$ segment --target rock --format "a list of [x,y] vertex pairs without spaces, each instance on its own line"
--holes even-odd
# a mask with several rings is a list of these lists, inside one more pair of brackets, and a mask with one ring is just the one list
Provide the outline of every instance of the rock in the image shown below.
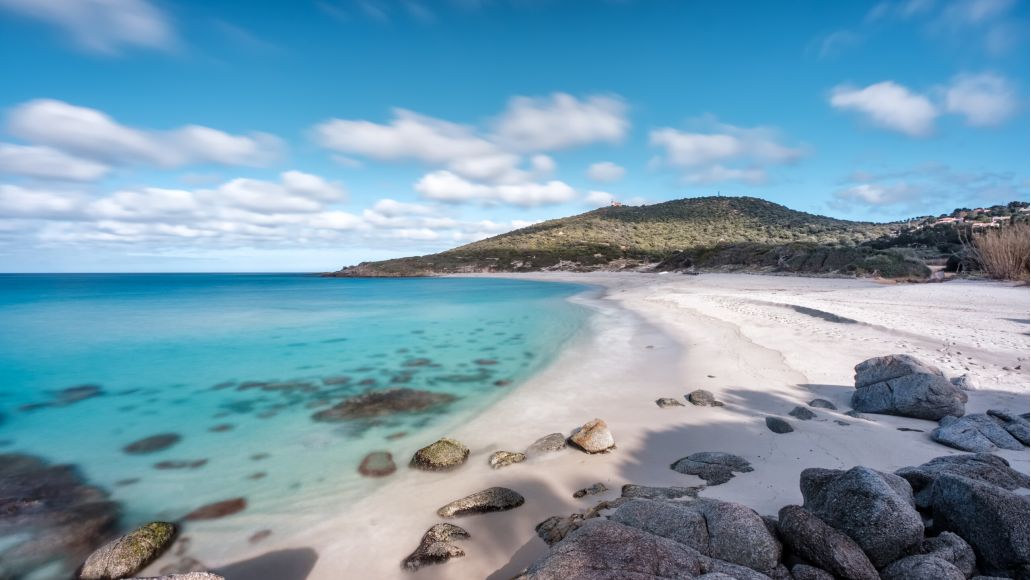
[[444,518],[500,511],[505,511],[516,508],[524,504],[525,500],[523,496],[513,490],[502,487],[492,487],[452,502],[436,510],[438,515]]
[[553,433],[538,439],[527,448],[526,455],[532,455],[560,451],[567,446],[566,437],[561,433]]
[[966,580],[966,576],[950,563],[937,557],[926,555],[914,555],[899,560],[889,565],[882,571],[881,578],[885,580]]
[[522,462],[526,459],[526,455],[524,453],[504,451],[495,451],[489,458],[489,465],[494,469],[499,469],[513,464]]
[[368,477],[384,477],[393,474],[396,470],[396,466],[393,460],[391,453],[384,451],[375,451],[366,455],[360,463],[358,470],[361,475]]
[[704,486],[690,487],[653,487],[631,484],[625,484],[621,490],[621,497],[628,498],[660,499],[665,500],[692,499],[697,498],[699,492],[705,488]]
[[976,556],[970,545],[959,536],[951,532],[944,532],[935,537],[925,539],[920,547],[920,553],[940,559],[950,563],[955,567],[966,577],[972,576],[976,568]]
[[801,406],[797,406],[789,412],[789,415],[803,421],[810,420],[816,417],[816,414],[805,407]]
[[739,580],[732,576],[724,573],[718,572],[711,573],[707,573],[697,577],[697,580]]
[[769,416],[765,418],[766,427],[773,432],[779,434],[786,434],[794,431],[793,427],[786,421],[777,417]]
[[165,575],[157,577],[133,578],[127,580],[227,580],[222,576],[208,572],[191,572],[184,574],[177,574]]
[[535,527],[535,530],[538,535],[547,545],[551,546],[565,538],[570,533],[574,530],[580,527],[586,518],[583,514],[576,513],[566,517],[558,516],[552,516],[542,522]]
[[926,509],[931,507],[932,500],[931,491],[934,480],[944,474],[955,474],[1010,490],[1029,487],[1031,480],[1028,476],[1011,468],[1009,462],[1003,458],[989,453],[952,455],[935,458],[917,467],[907,467],[897,470],[896,474],[906,479],[912,487],[917,508]]
[[913,506],[912,490],[908,482],[897,475],[878,472],[865,467],[855,467],[847,471],[810,468],[802,471],[800,485],[806,509],[832,527],[846,534],[859,545],[875,567],[882,567],[894,561],[923,539],[924,527],[922,519]]
[[931,439],[948,446],[965,451],[976,452],[989,452],[1001,449],[1022,450],[1024,446],[1008,432],[999,422],[985,414],[973,414],[960,417],[946,417],[941,420],[938,427],[931,432]]
[[997,572],[1014,571],[1022,568],[1025,577],[1029,559],[1029,506],[1027,496],[1020,496],[996,486],[954,474],[945,473],[935,479],[932,485],[932,506],[935,528],[956,533],[972,547],[984,572]]
[[838,577],[848,580],[878,580],[878,574],[876,569],[859,545],[846,535],[821,520],[811,512],[799,506],[786,506],[779,511],[778,529],[780,538],[793,553]]
[[79,573],[80,580],[103,580],[123,578],[133,575],[159,556],[166,550],[174,538],[176,531],[174,524],[163,522],[151,522],[132,531],[106,544],[91,554],[86,560]]
[[247,500],[244,498],[235,498],[205,505],[192,511],[181,519],[191,521],[215,519],[235,514],[244,510],[247,506]]
[[104,489],[89,484],[74,465],[51,464],[38,457],[16,453],[0,454],[0,578],[70,578],[73,572],[93,551],[116,535],[120,509]]
[[590,495],[595,495],[609,490],[601,481],[588,487],[579,490],[573,493],[573,497],[578,499]]
[[978,381],[970,374],[964,374],[953,378],[949,380],[953,385],[962,390],[967,391],[974,391],[980,388]]
[[364,419],[400,413],[421,413],[437,409],[449,404],[457,399],[455,395],[407,388],[397,388],[369,392],[347,399],[327,409],[313,413],[312,418],[317,421],[332,422],[353,419]]
[[709,537],[704,514],[698,510],[689,507],[692,503],[675,503],[644,499],[632,499],[620,505],[609,517],[610,520],[683,544],[707,555],[709,551]]
[[715,575],[718,577],[729,577],[738,580],[771,580],[771,577],[765,574],[746,567],[717,559],[702,560],[703,572],[708,573],[705,575]]
[[687,394],[686,399],[692,404],[698,406],[720,407],[725,405],[723,403],[716,400],[714,395],[710,391],[699,389]]
[[670,466],[674,471],[689,475],[695,475],[705,480],[707,485],[717,485],[725,483],[734,477],[734,472],[745,473],[753,471],[748,461],[735,455],[721,452],[700,452],[688,456],[677,461]]
[[130,454],[146,454],[164,450],[169,448],[179,442],[181,438],[180,434],[170,433],[165,433],[147,437],[131,443],[123,448],[124,452]]
[[791,574],[794,580],[835,580],[835,576],[821,569],[811,566],[803,564],[796,564],[791,569]]
[[433,526],[424,534],[418,547],[407,557],[402,561],[402,568],[414,571],[425,565],[445,562],[452,558],[465,556],[465,552],[452,541],[458,539],[466,539],[470,537],[467,531],[458,526],[448,523],[441,523]]
[[873,421],[864,416],[855,409],[852,409],[845,413],[845,415],[858,419]]
[[597,453],[609,451],[615,447],[614,439],[606,423],[602,420],[596,418],[586,423],[580,428],[570,437],[570,441],[588,453]]
[[447,471],[452,470],[464,464],[470,453],[468,448],[459,441],[448,438],[442,438],[428,446],[419,449],[413,456],[410,462],[411,467],[427,471]]
[[852,397],[852,407],[861,412],[897,415],[932,420],[938,420],[949,415],[958,417],[964,414],[967,395],[945,378],[939,369],[925,364],[908,355],[891,355],[870,359],[855,366],[855,391]]
[[781,545],[769,530],[761,517],[753,510],[741,504],[707,498],[703,498],[683,505],[704,515],[708,538],[709,549],[706,553],[711,557],[762,572],[770,571],[776,567],[779,562],[781,554]]
[[692,578],[701,575],[704,556],[684,545],[610,520],[595,518],[587,521],[551,548],[548,554],[531,565],[522,577],[526,580],[641,580],[662,578],[675,579]]
[[830,410],[837,410],[836,405],[829,401],[824,399],[817,398],[810,401],[808,404],[810,407],[827,409]]
[[1007,431],[1017,440],[1025,446],[1029,446],[1029,422],[1027,418],[1005,410],[995,410],[989,409],[986,414],[997,420],[1003,427]]
[[683,407],[684,405],[679,400],[672,398],[660,398],[655,401],[656,405],[661,408],[676,407]]

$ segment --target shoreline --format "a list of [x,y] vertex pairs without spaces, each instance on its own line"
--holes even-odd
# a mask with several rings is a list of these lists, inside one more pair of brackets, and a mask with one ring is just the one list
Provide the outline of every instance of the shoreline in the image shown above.
[[[604,288],[596,297],[575,296],[595,307],[584,336],[560,352],[552,363],[463,425],[443,434],[460,440],[472,450],[467,464],[452,473],[425,473],[403,468],[375,493],[347,507],[327,506],[327,515],[304,532],[278,542],[275,536],[243,555],[260,558],[271,551],[312,549],[318,554],[308,574],[293,577],[314,580],[342,577],[399,578],[511,578],[548,549],[533,527],[551,515],[568,515],[617,496],[623,483],[662,486],[701,485],[702,480],[669,470],[670,462],[699,451],[726,451],[749,459],[755,471],[703,491],[701,495],[742,503],[765,514],[799,501],[798,472],[807,467],[845,468],[860,464],[890,471],[957,451],[929,440],[933,422],[878,415],[857,419],[845,415],[852,390],[852,366],[870,357],[904,351],[941,368],[950,377],[970,367],[984,390],[971,392],[968,413],[998,407],[1027,411],[1027,360],[1018,371],[1000,372],[1001,365],[1027,355],[1027,289],[977,282],[942,285],[886,286],[869,281],[733,274],[692,276],[617,273],[489,275],[487,276],[574,283]],[[412,573],[401,571],[400,561],[416,547],[425,529],[442,520],[433,512],[447,502],[494,485],[512,488],[526,497],[526,504],[514,510],[449,520],[468,530],[472,538],[458,542],[468,555]],[[497,470],[487,467],[487,457],[495,450],[519,451],[548,432],[568,432],[596,416],[607,421],[615,437],[617,450],[593,456],[571,449]],[[787,416],[789,409],[817,397],[833,400],[840,412],[820,410],[818,419],[802,423]],[[699,387],[712,391],[726,407],[693,407],[682,398]],[[775,435],[763,423],[768,414],[790,419],[795,433]],[[230,539],[223,534],[190,534],[203,562],[203,545]],[[942,329],[953,312],[994,316]],[[610,491],[578,500],[571,493],[598,481]],[[1027,453],[999,452],[1020,471],[1028,473]],[[411,451],[432,441],[411,441],[394,458],[405,464]],[[676,397],[687,406],[662,409],[653,402],[660,397]],[[855,322],[835,322],[812,312],[835,315]],[[949,299],[953,311],[939,312]],[[217,571],[223,562],[205,561]],[[973,297],[969,285],[984,291]],[[924,432],[900,432],[898,426]]]

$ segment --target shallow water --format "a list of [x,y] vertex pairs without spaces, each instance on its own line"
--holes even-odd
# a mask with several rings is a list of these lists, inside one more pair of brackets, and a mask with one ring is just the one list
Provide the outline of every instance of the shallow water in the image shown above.
[[[76,464],[87,479],[107,490],[121,505],[125,527],[153,519],[175,520],[206,503],[243,496],[248,504],[242,514],[190,525],[239,526],[241,533],[260,530],[264,519],[315,513],[329,505],[368,493],[385,479],[366,479],[356,473],[361,457],[373,450],[390,450],[402,470],[411,451],[494,401],[544,365],[582,327],[587,310],[566,300],[583,286],[491,279],[324,279],[302,275],[0,275],[0,453],[34,453],[51,461]],[[455,395],[456,401],[431,411],[336,422],[315,422],[312,414],[365,391],[402,387]],[[167,449],[129,454],[124,447],[144,438],[163,434]]]

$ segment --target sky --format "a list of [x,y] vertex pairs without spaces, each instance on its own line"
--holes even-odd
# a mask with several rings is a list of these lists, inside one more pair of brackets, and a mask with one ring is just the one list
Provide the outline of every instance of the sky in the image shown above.
[[1029,4],[1013,0],[762,1],[606,0],[299,0],[288,2],[153,0],[0,0],[0,272],[326,271],[367,260],[431,253],[545,220],[579,213],[616,202],[639,204],[719,194],[757,196],[799,210],[853,220],[889,221],[1029,198]]

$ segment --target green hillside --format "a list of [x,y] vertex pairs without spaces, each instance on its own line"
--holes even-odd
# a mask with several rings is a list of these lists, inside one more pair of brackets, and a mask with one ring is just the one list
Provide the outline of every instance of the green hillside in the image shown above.
[[901,224],[880,224],[840,220],[796,211],[764,200],[748,197],[703,197],[635,207],[606,207],[571,217],[547,221],[433,255],[358,264],[335,273],[341,276],[412,276],[451,273],[535,271],[545,269],[582,270],[639,268],[661,262],[660,269],[702,268],[739,269],[744,268],[818,273],[833,272],[894,276],[925,275],[925,267],[893,253],[862,246],[864,242],[895,235]]

